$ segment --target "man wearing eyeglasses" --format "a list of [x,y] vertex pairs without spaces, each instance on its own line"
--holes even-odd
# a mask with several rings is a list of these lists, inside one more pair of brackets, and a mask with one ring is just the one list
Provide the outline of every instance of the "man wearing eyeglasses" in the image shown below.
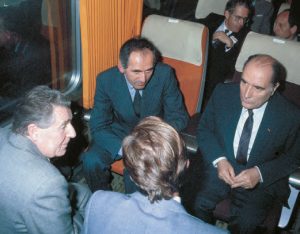
[[251,8],[250,1],[246,0],[229,0],[226,5],[224,13],[224,16],[218,15],[214,13],[209,14],[205,19],[199,20],[209,28],[210,36],[210,43],[208,63],[208,68],[206,80],[205,95],[205,100],[208,100],[217,83],[223,82],[231,79],[234,73],[234,65],[243,42],[249,30],[245,25],[247,24]]

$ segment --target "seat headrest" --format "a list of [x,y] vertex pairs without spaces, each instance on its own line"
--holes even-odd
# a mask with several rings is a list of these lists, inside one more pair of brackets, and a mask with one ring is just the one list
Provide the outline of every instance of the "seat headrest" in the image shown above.
[[149,15],[145,20],[142,29],[141,35],[146,38],[153,42],[153,43],[158,49],[161,52],[162,56],[174,59],[179,60],[199,66],[201,65],[203,60],[203,56],[201,52],[202,45],[201,40],[203,31],[205,26],[201,24],[157,15]]
[[282,3],[279,8],[277,15],[284,11],[285,10],[290,9],[290,4],[288,3]]
[[287,73],[287,81],[297,84],[300,84],[299,68],[300,54],[300,43],[296,41],[290,40],[284,40],[277,37],[260,34],[252,32],[249,32],[244,42],[236,63],[235,67],[236,71],[242,72],[243,66],[249,56],[256,54],[267,54],[275,58],[285,66]]
[[228,0],[198,0],[198,1],[195,13],[195,18],[197,19],[204,18],[211,13],[215,13],[221,15],[225,14],[224,13],[225,7]]

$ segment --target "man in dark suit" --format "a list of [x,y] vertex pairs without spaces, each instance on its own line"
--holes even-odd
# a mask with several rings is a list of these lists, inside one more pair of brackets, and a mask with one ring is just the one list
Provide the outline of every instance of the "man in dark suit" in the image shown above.
[[205,102],[207,101],[216,85],[219,83],[232,78],[235,70],[234,67],[236,60],[243,42],[248,32],[248,28],[244,26],[247,23],[251,6],[249,0],[229,0],[226,5],[225,9],[224,16],[213,13],[210,14],[199,22],[204,24],[209,28],[210,40],[208,63],[205,91]]
[[[151,115],[161,117],[179,131],[187,125],[188,117],[172,68],[167,65],[158,62],[158,52],[152,43],[143,38],[133,38],[124,43],[120,50],[120,58],[118,67],[114,67],[98,75],[94,105],[91,115],[90,124],[91,133],[93,140],[88,151],[83,154],[83,168],[86,179],[92,191],[100,189],[109,189],[110,166],[115,160],[122,158],[121,143],[124,137],[127,136],[137,123],[144,118]],[[124,177],[126,189],[130,181],[126,173]]]
[[264,220],[267,213],[275,202],[286,204],[289,194],[288,177],[300,164],[299,154],[300,150],[300,112],[298,108],[290,103],[276,91],[279,85],[279,80],[285,75],[285,69],[277,60],[267,55],[253,55],[245,63],[240,84],[220,84],[216,88],[199,123],[197,139],[202,156],[207,165],[206,175],[203,179],[202,189],[198,193],[195,205],[195,212],[198,217],[208,222],[213,222],[212,213],[217,203],[230,195],[231,199],[231,217],[229,228],[233,233],[255,233]]
[[[144,119],[136,126],[131,134],[125,138],[123,142],[124,162],[133,181],[141,188],[143,192],[137,192],[128,195],[109,191],[97,191],[91,198],[87,207],[83,233],[87,234],[106,233],[162,233],[166,234],[171,233],[206,233],[210,234],[219,233],[227,233],[226,231],[205,223],[197,218],[187,213],[181,204],[178,190],[181,183],[182,176],[189,163],[184,152],[184,145],[182,140],[176,130],[168,124],[157,117],[151,116]],[[116,210],[116,204],[119,204]]]

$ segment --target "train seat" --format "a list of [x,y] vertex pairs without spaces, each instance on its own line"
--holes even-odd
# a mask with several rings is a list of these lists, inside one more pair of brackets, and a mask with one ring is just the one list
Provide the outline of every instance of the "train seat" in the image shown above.
[[150,15],[145,20],[142,29],[142,36],[152,41],[161,53],[163,62],[174,68],[177,80],[178,80],[180,89],[183,95],[185,104],[190,115],[192,115],[200,110],[202,102],[203,92],[205,80],[207,54],[208,52],[208,31],[207,27],[201,24],[157,15]]
[[285,10],[290,9],[290,4],[285,2],[283,2],[280,6],[278,10],[278,13],[276,14],[279,14]]
[[210,14],[211,13],[215,13],[221,15],[223,15],[226,4],[228,0],[208,0],[210,1],[204,0],[198,0],[197,6],[195,12],[195,17],[196,19],[200,19],[204,18]]

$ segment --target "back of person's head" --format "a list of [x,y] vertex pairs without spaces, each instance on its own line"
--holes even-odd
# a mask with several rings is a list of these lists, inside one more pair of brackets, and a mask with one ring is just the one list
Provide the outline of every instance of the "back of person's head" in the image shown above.
[[27,129],[28,125],[33,123],[42,128],[47,128],[52,124],[53,120],[53,112],[54,106],[60,106],[68,108],[70,107],[70,102],[60,91],[51,89],[46,86],[37,86],[29,91],[19,102],[15,110],[13,118],[12,127],[12,131],[18,134],[27,135]]
[[182,174],[187,166],[187,161],[184,151],[184,145],[182,140],[176,130],[168,124],[160,119],[161,118],[151,116],[144,119],[136,126],[131,134],[124,139],[122,147],[123,147],[123,155],[125,167],[127,168],[132,179],[148,196],[151,203],[163,199],[171,199],[178,190]]
[[139,37],[135,37],[126,41],[122,46],[120,50],[119,58],[122,65],[125,70],[128,66],[128,64],[129,58],[132,52],[141,51],[146,50],[147,49],[151,51],[153,55],[153,65],[155,65],[158,60],[160,56],[160,55],[157,49],[154,45],[152,45],[154,44],[145,38]]
[[242,6],[250,10],[248,11],[251,11],[252,7],[251,1],[249,0],[230,0],[226,3],[225,10],[225,11],[229,11],[230,13],[234,13],[233,12],[237,6]]
[[257,65],[262,67],[265,66],[271,66],[272,70],[272,74],[271,81],[274,86],[278,84],[282,84],[285,80],[287,75],[285,67],[276,59],[269,55],[265,54],[257,54],[249,56],[243,67],[243,71],[247,65],[248,64],[251,62],[255,62]]

